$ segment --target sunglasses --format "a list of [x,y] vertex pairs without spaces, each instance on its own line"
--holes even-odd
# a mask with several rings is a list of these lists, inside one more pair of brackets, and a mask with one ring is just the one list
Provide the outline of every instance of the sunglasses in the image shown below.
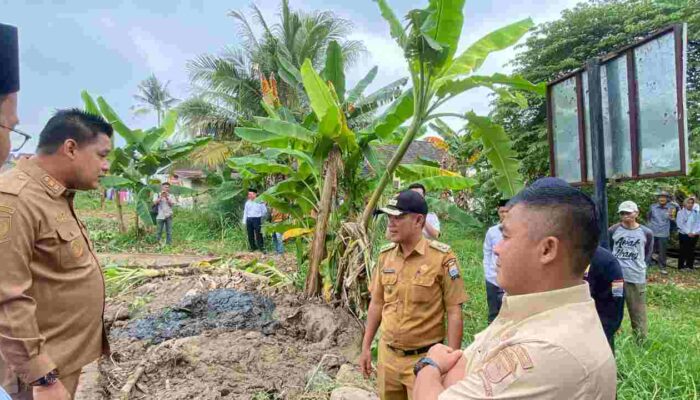
[[31,135],[23,132],[15,128],[11,128],[0,124],[0,128],[4,128],[9,130],[9,131],[14,133],[16,135],[11,135],[10,140],[11,138],[11,143],[20,143],[19,145],[11,148],[11,152],[16,152],[22,149],[31,138]]

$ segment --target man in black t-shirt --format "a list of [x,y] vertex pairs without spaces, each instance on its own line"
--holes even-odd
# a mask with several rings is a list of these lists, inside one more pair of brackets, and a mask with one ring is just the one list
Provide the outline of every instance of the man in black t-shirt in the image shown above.
[[614,354],[614,336],[621,324],[624,313],[624,302],[623,277],[621,267],[618,261],[611,252],[602,247],[598,247],[595,252],[590,265],[584,277],[588,281],[590,289],[591,295],[593,299],[607,339]]

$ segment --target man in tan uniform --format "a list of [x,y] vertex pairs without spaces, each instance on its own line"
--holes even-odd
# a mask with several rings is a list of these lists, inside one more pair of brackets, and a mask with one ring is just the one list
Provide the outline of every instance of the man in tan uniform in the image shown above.
[[[410,399],[414,380],[413,367],[416,362],[433,345],[447,339],[448,346],[455,349],[460,347],[463,329],[461,304],[467,300],[457,261],[449,246],[440,242],[427,240],[422,234],[428,207],[422,196],[414,191],[408,190],[401,193],[380,210],[389,216],[389,232],[391,244],[382,249],[371,283],[371,297],[360,365],[365,376],[369,376],[371,369],[371,343],[381,323],[382,330],[377,366],[379,392],[383,400]],[[447,315],[447,329],[445,329],[445,315]]]
[[5,364],[0,366],[0,383],[16,399],[69,399],[74,395],[82,367],[109,350],[103,328],[104,284],[102,274],[85,226],[76,216],[72,201],[76,190],[96,189],[101,175],[108,170],[107,156],[111,149],[112,127],[102,118],[75,110],[60,111],[51,118],[41,133],[35,158],[20,161],[16,167],[0,176],[0,301],[0,354]]
[[430,349],[428,356],[417,363],[414,400],[499,399],[548,399],[555,400],[588,399],[614,400],[616,390],[616,365],[583,275],[598,244],[599,232],[594,204],[588,196],[555,178],[544,178],[523,191],[511,201],[511,207],[502,225],[504,239],[494,249],[499,258],[497,264],[497,282],[506,292],[500,314],[488,328],[477,335],[474,342],[463,352],[438,345]]

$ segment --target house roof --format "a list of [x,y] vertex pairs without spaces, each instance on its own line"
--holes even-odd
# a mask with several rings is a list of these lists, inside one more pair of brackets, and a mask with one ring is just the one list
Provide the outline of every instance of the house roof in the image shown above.
[[[421,158],[440,162],[447,152],[434,146],[432,143],[424,141],[413,141],[410,145],[401,162],[401,164],[412,164],[420,162]],[[379,145],[375,147],[378,158],[384,163],[388,162],[397,149],[398,145]]]

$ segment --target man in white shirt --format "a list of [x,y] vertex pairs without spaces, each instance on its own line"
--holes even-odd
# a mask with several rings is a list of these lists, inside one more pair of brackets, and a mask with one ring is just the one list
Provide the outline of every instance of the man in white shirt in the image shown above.
[[[432,212],[429,212],[426,217],[425,225],[423,231],[423,236],[428,239],[435,240],[439,239],[440,233],[440,223],[438,218],[436,214]],[[425,186],[419,183],[414,183],[407,188],[416,192],[420,194],[425,198],[426,192]]]
[[494,251],[495,246],[503,240],[503,235],[501,229],[501,225],[508,211],[507,204],[508,200],[499,200],[498,209],[499,223],[489,228],[486,234],[483,246],[483,265],[487,298],[488,310],[488,319],[489,325],[497,316],[502,304],[502,299],[505,292],[498,285],[496,279],[496,265],[497,257]]
[[243,220],[242,222],[246,225],[250,250],[264,252],[264,240],[261,231],[262,220],[267,214],[267,209],[264,203],[256,201],[257,195],[257,189],[251,187],[248,191],[247,200],[244,207]]
[[683,208],[678,212],[676,220],[679,231],[679,240],[680,250],[678,266],[678,270],[687,269],[694,269],[694,255],[695,249],[700,233],[700,214],[696,208],[696,201],[695,197],[691,196],[685,200]]

